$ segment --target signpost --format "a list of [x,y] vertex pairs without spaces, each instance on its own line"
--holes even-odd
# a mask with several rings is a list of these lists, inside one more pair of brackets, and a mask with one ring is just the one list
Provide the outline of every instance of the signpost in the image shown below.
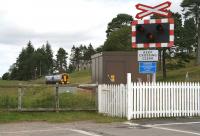
[[[171,2],[167,1],[165,2],[155,6],[150,6],[142,4],[137,4],[136,7],[139,10],[141,10],[141,12],[137,14],[135,18],[140,19],[142,19],[140,20],[136,20],[132,21],[132,48],[161,48],[172,47],[174,44],[174,19],[170,18],[171,14],[171,12],[167,9],[171,6]],[[151,76],[148,74],[152,74],[152,81],[156,83],[156,69],[158,58],[158,50],[138,50],[138,51],[139,73],[146,74],[147,74],[147,78]],[[152,14],[156,14],[157,15],[167,17],[163,19],[156,19],[142,20],[145,17]]]

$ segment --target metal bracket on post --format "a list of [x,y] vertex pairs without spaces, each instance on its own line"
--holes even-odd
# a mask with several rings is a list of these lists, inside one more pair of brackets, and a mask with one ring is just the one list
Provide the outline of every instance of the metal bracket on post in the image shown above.
[[131,73],[127,73],[127,95],[128,93],[127,100],[128,103],[127,104],[127,120],[131,120],[133,116],[133,85],[131,79]]

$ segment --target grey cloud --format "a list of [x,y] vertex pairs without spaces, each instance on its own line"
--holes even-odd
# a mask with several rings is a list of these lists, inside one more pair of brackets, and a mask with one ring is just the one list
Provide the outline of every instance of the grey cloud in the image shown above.
[[[84,41],[88,41],[94,39],[95,39],[96,35],[90,34],[93,33],[93,29],[97,29],[95,28],[91,28],[88,30],[71,33],[56,32],[46,33],[38,33],[33,30],[28,30],[15,25],[9,22],[7,22],[1,18],[0,21],[0,44],[6,44],[19,45],[24,43],[30,40],[39,43],[43,43],[47,41],[47,40],[53,43],[57,43],[61,44],[58,46],[64,46],[67,48],[71,48],[72,44],[78,42]],[[98,27],[100,26],[96,26],[94,27]]]
[[0,29],[0,43],[3,44],[19,44],[24,43],[24,42],[29,40],[40,41],[46,41],[48,40],[54,42],[58,42],[64,45],[78,41],[88,40],[94,38],[91,36],[89,36],[89,32],[85,32],[71,33],[37,33],[33,31],[29,30],[20,29],[20,28],[7,27],[7,28]]

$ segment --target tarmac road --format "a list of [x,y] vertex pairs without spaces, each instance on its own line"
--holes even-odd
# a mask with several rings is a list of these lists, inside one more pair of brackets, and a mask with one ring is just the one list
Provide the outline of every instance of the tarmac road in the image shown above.
[[64,123],[56,123],[36,122],[28,122],[16,123],[0,124],[0,136],[172,136],[191,136],[200,135],[200,119],[175,119],[173,120],[144,120],[128,122],[115,123],[107,124],[103,124],[91,122],[86,122]]

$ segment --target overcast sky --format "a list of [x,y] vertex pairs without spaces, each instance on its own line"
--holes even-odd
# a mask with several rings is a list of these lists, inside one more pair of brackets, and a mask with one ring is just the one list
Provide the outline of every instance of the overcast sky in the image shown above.
[[[126,13],[135,16],[139,11],[135,10],[135,5],[139,3],[150,5],[154,5],[159,4],[166,1],[160,0],[0,0],[0,77],[3,73],[7,72],[11,64],[15,63],[16,59],[20,52],[23,46],[24,48],[30,39],[35,48],[39,47],[47,41],[51,44],[55,55],[58,48],[62,47],[68,51],[70,51],[71,47],[74,45],[84,44],[87,45],[90,43],[95,47],[103,44],[105,40],[106,36],[105,32],[108,24],[117,14],[122,13]],[[171,0],[172,4],[171,11],[177,12],[181,12],[181,8],[179,5],[182,0]]]

